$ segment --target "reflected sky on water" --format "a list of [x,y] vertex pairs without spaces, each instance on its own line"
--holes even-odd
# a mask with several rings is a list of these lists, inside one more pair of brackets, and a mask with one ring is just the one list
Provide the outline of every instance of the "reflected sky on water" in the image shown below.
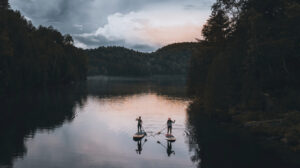
[[[105,167],[109,168],[120,167],[128,168],[141,167],[162,167],[166,168],[185,167],[196,167],[197,165],[190,160],[193,153],[189,149],[187,137],[187,124],[186,111],[190,101],[184,95],[184,86],[178,81],[171,81],[171,83],[158,83],[151,81],[129,81],[121,83],[117,80],[105,80],[101,79],[100,81],[88,80],[87,95],[85,100],[81,105],[75,104],[73,110],[75,118],[70,122],[66,122],[62,126],[51,129],[38,129],[33,137],[25,138],[26,154],[14,160],[13,167],[20,168],[27,168],[42,167],[46,168],[59,167]],[[148,135],[152,135],[160,131],[165,127],[168,116],[176,120],[173,130],[173,134],[177,138],[176,142],[168,144],[164,135],[166,131],[159,135],[146,137],[139,142],[133,141],[132,137],[137,129],[137,123],[135,120],[138,116],[142,116],[144,129],[148,132]],[[167,94],[175,90],[178,94],[171,95]]]
[[[291,167],[280,160],[277,154],[264,148],[256,142],[255,138],[226,130],[214,121],[201,117],[201,110],[196,108],[195,103],[186,97],[184,78],[165,77],[147,78],[123,78],[100,77],[91,78],[85,83],[64,88],[57,88],[44,91],[26,91],[0,97],[0,131],[1,135],[0,142],[0,168],[63,168],[67,167],[78,168],[84,167],[91,168],[136,168],[140,167],[147,168],[187,168],[191,167],[212,168],[242,168],[263,167],[282,168]],[[156,136],[151,136],[163,129],[169,116],[176,121],[172,132],[177,139],[174,143],[167,143],[164,135],[166,130],[161,134]],[[137,123],[135,119],[141,115],[144,123],[144,128],[149,135],[140,141],[134,141],[132,137],[137,131]]]

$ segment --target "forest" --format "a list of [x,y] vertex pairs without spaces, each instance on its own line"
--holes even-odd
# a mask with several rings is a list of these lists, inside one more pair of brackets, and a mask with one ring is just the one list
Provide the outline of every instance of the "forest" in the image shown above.
[[40,26],[37,28],[33,26],[31,22],[25,19],[20,13],[21,12],[11,10],[7,0],[1,0],[0,7],[0,83],[0,87],[5,89],[12,88],[30,87],[30,88],[50,86],[61,84],[67,84],[85,79],[87,71],[87,57],[83,51],[73,46],[73,38],[69,35],[63,35],[52,27],[46,27]]
[[185,43],[177,43],[165,46],[152,53],[144,53],[136,51],[122,47],[100,47],[96,49],[92,49],[86,50],[86,53],[89,57],[89,66],[88,75],[94,76],[95,75],[102,75],[125,76],[140,76],[163,75],[186,75],[189,68],[189,61],[193,52],[198,48],[198,43],[187,42]]
[[25,19],[18,11],[11,10],[7,0],[1,0],[0,7],[0,78],[0,87],[6,89],[27,87],[29,88],[54,86],[64,84],[69,84],[78,81],[85,80],[87,75],[103,75],[126,76],[140,76],[163,75],[186,75],[189,68],[189,61],[192,54],[198,46],[198,43],[176,43],[163,47],[152,53],[144,53],[121,47],[100,47],[96,49],[89,49],[85,50],[77,48],[73,45],[74,41],[70,35],[63,35],[52,27],[34,27],[30,21]]
[[188,80],[189,92],[197,98],[190,107],[195,112],[216,119],[221,122],[231,122],[247,128],[265,139],[271,139],[289,149],[293,151],[300,152],[300,90],[299,86],[300,82],[300,31],[300,24],[298,24],[300,17],[300,2],[296,0],[218,0],[212,7],[212,12],[208,20],[202,31],[203,36],[203,40],[199,41],[199,47],[192,57]]
[[[0,92],[6,89],[48,87],[64,84],[69,84],[86,79],[87,75],[140,76],[163,75],[187,75],[188,92],[194,98],[188,109],[189,116],[193,116],[195,126],[203,116],[224,123],[230,123],[246,129],[264,140],[269,140],[281,146],[280,150],[287,150],[300,154],[300,39],[300,0],[217,0],[212,7],[212,12],[202,30],[203,39],[197,42],[172,44],[161,48],[151,53],[144,53],[121,47],[102,47],[84,50],[75,47],[73,39],[69,34],[63,35],[52,27],[35,27],[17,11],[12,10],[7,0],[0,0]],[[69,108],[60,110],[71,113],[64,116],[57,115],[62,119],[73,115]],[[72,100],[69,105],[77,104]],[[5,112],[10,112],[10,106]],[[22,148],[19,153],[25,153]],[[8,159],[2,162],[12,162]],[[8,143],[11,139],[3,140]],[[27,129],[24,135],[31,130]],[[55,97],[63,97],[62,94]],[[53,100],[56,107],[57,102]],[[8,118],[12,117],[7,113]]]

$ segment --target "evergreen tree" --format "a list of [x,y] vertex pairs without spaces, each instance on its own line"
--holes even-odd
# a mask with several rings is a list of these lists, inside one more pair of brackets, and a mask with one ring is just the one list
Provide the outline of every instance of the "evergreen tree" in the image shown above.
[[0,0],[0,9],[9,9],[10,7],[8,0]]
[[219,9],[215,9],[207,22],[206,26],[205,24],[202,31],[202,32],[204,39],[209,42],[216,42],[216,43],[224,41],[228,35],[230,31],[229,23],[229,19],[225,12],[224,11]]
[[285,137],[292,145],[289,146],[295,150],[300,150],[299,131],[299,121],[300,101],[300,54],[300,32],[299,34],[300,26],[298,23],[300,19],[300,0],[218,0],[212,7],[212,13],[202,31],[204,39],[200,43],[197,52],[192,56],[189,77],[189,91],[197,93],[197,105],[201,105],[201,112],[223,120],[229,120],[236,119],[242,122],[278,119],[285,120],[285,124],[275,128],[271,131],[264,128],[260,131],[267,133],[266,134]]
[[73,46],[73,38],[69,35],[63,36],[61,33],[51,27],[41,27],[36,28],[22,16],[19,12],[8,9],[0,10],[0,87],[6,89],[13,88],[11,89],[29,87],[42,87],[63,84],[67,84],[75,81],[84,80],[86,79],[87,58],[84,51]]

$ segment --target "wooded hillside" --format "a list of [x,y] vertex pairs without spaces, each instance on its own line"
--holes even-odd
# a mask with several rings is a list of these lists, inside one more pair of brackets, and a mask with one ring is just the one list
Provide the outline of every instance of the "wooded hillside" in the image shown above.
[[200,42],[200,46],[197,51],[192,57],[189,78],[189,84],[190,92],[197,96],[197,100],[194,105],[198,105],[198,111],[221,120],[231,120],[240,122],[244,125],[252,128],[262,134],[276,137],[282,142],[289,145],[292,149],[300,150],[300,56],[300,24],[298,24],[300,17],[300,2],[295,0],[218,0],[213,6],[211,15],[203,29],[204,40]]
[[61,84],[65,84],[80,80],[84,80],[86,76],[87,58],[82,50],[73,46],[73,38],[69,35],[63,35],[59,32],[51,27],[35,27],[18,12],[9,9],[9,5],[7,1],[1,0],[0,7],[0,88],[33,87],[41,87]]
[[127,76],[138,76],[161,75],[176,75],[180,74],[182,75],[186,74],[189,66],[189,61],[192,54],[195,49],[198,45],[197,43],[179,43],[166,46],[152,53],[144,53],[121,47],[100,47],[96,49],[86,50],[86,52],[89,57],[89,75],[104,75]]

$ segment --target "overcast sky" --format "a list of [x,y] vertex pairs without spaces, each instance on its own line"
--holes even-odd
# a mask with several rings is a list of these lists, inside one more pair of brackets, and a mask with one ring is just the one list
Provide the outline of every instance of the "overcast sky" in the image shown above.
[[195,41],[196,38],[201,38],[201,29],[210,13],[210,8],[214,0],[10,0],[11,7],[19,11],[36,26],[41,25],[48,26],[52,25],[56,29],[65,34],[71,34],[75,41],[75,46],[83,48],[95,48],[101,46],[108,46],[113,45],[126,47],[141,51],[153,51],[162,46],[176,42]]

